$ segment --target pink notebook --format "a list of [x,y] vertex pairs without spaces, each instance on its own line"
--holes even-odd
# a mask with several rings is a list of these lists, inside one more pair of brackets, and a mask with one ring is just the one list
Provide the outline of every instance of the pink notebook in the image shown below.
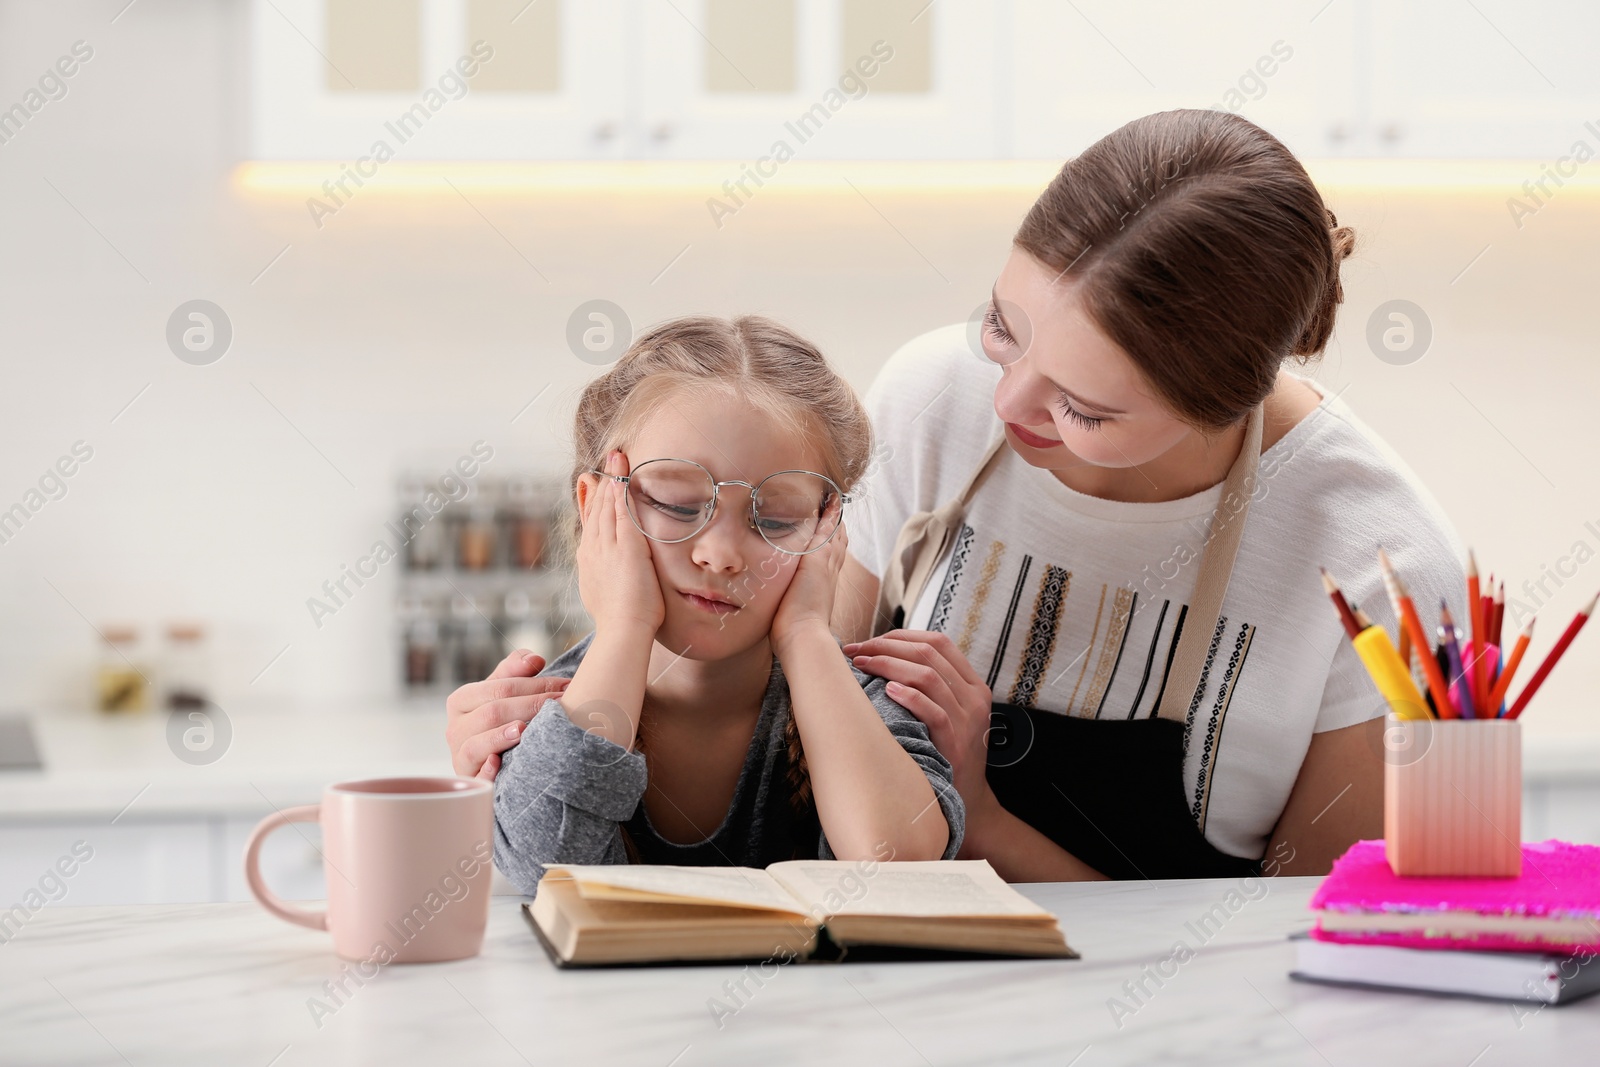
[[1389,868],[1382,840],[1357,841],[1337,862],[1311,898],[1310,907],[1319,915],[1311,936],[1318,940],[1425,948],[1600,953],[1600,847],[1551,840],[1522,844],[1523,872],[1519,878],[1397,877]]

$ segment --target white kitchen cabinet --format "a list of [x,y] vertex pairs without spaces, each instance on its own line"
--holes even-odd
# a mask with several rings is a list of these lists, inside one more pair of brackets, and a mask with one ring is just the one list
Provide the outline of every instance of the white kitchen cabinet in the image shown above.
[[1566,154],[1576,140],[1586,140],[1591,154],[1600,151],[1600,135],[1583,126],[1600,118],[1600,66],[1595,63],[1594,46],[1600,39],[1600,5],[1579,3],[1522,5],[1503,0],[1410,0],[1402,4],[1373,4],[1370,50],[1371,116],[1358,136],[1364,155],[1518,157],[1552,160]]
[[[745,0],[639,0],[639,115],[633,154],[643,158],[722,158],[745,161],[787,154],[810,159],[983,159],[1006,155],[996,93],[1002,80],[998,6],[988,0]],[[774,21],[739,52],[732,28],[718,41],[718,15],[741,4],[765,9]]]
[[[253,158],[362,162],[358,177],[375,178],[388,152],[396,159],[728,159],[756,162],[782,140],[796,158],[991,158],[1007,154],[997,96],[1006,44],[989,0],[638,0],[403,0],[359,14],[378,20],[415,19],[416,32],[372,32],[363,49],[390,48],[393,53],[378,63],[344,55],[329,16],[342,4],[370,7],[381,0],[255,0],[251,17]],[[519,24],[542,16],[557,39],[551,84],[521,91],[505,73],[528,63]],[[437,89],[480,38],[495,50],[462,95]],[[776,22],[724,26],[749,11],[776,17]]]
[[1271,130],[1295,152],[1314,156],[1340,154],[1356,124],[1359,101],[1355,77],[1360,50],[1355,3],[1335,3],[1309,21],[1316,8],[1260,0],[1217,6],[1170,2],[1130,5],[1108,0],[1088,0],[1068,5],[1051,0],[1015,0],[1011,53],[1013,153],[1020,158],[1068,158],[1134,117],[1162,110],[1218,107],[1239,113]]
[[[114,824],[106,820],[90,822],[48,820],[0,823],[0,908],[22,902],[28,890],[38,888],[48,898],[54,891],[60,895],[48,905],[204,902],[219,899],[221,880],[213,862],[215,829],[211,821],[203,818],[138,821],[125,817]],[[80,841],[91,851],[87,860],[77,863],[71,876],[60,876],[56,863],[64,857],[74,860],[73,846]],[[65,890],[57,890],[47,875],[55,871]]]
[[1418,0],[1386,5],[1370,0],[1312,0],[1293,4],[1256,0],[1224,5],[1161,2],[1130,5],[1098,0],[1065,5],[1049,0],[1015,0],[1013,47],[1015,154],[1028,159],[1068,157],[1130,118],[1175,107],[1219,107],[1242,114],[1273,132],[1298,154],[1313,157],[1506,158],[1556,159],[1581,139],[1600,152],[1600,135],[1583,124],[1600,116],[1600,67],[1593,62],[1593,42],[1600,38],[1600,6],[1570,2],[1521,8],[1505,1]]
[[[394,79],[363,75],[361,66],[341,61],[336,47],[330,55],[328,6],[341,0],[253,0],[250,23],[252,61],[251,144],[254,159],[366,161],[357,176],[368,180],[381,172],[384,151],[397,160],[462,159],[603,159],[623,156],[629,60],[621,30],[629,0],[522,0],[365,0],[394,4],[420,23],[416,39],[389,40],[390,46],[409,55],[414,86],[396,89]],[[522,27],[548,12],[556,16],[543,26],[558,36],[552,89],[516,91],[519,79],[504,72],[532,63]],[[465,56],[475,73],[462,91],[451,78]],[[479,39],[495,51],[489,59],[472,49]],[[336,168],[328,177],[335,182],[342,176]]]
[[[254,156],[358,161],[382,142],[404,159],[725,159],[754,165],[764,157],[828,159],[1056,159],[1068,157],[1133,117],[1176,107],[1218,107],[1243,114],[1307,157],[1561,157],[1581,138],[1600,152],[1600,136],[1583,125],[1600,117],[1600,68],[1588,53],[1600,33],[1600,6],[1551,2],[1532,14],[1503,0],[1422,0],[1389,6],[1370,0],[1244,0],[1228,5],[1102,0],[552,0],[256,0],[252,15]],[[459,100],[437,94],[439,79],[482,38],[496,51]],[[344,60],[330,14],[349,7],[353,23],[389,29],[354,35],[361,47]],[[418,129],[398,125],[410,113]]]

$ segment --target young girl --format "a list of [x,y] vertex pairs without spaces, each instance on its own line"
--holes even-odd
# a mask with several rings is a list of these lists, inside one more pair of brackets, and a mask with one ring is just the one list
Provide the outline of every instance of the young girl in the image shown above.
[[733,321],[697,317],[668,322],[641,336],[617,364],[584,390],[576,417],[573,489],[579,517],[579,590],[596,629],[542,672],[572,679],[558,698],[550,696],[503,759],[495,783],[495,863],[523,893],[533,894],[546,864],[629,862],[756,866],[795,857],[933,859],[957,854],[965,815],[949,769],[919,721],[885,694],[885,684],[853,669],[829,629],[834,590],[846,549],[843,494],[864,474],[871,437],[866,414],[853,392],[810,344],[774,322],[749,316]]

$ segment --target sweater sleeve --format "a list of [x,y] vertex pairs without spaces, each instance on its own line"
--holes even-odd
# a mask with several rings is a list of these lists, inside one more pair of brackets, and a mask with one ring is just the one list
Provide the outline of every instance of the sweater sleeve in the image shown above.
[[558,700],[551,698],[536,714],[517,745],[505,751],[494,788],[494,863],[519,891],[533,897],[547,864],[621,864],[627,862],[620,826],[636,811],[648,784],[645,757],[575,725]]
[[[927,777],[936,799],[912,820],[942,817],[948,826],[949,838],[942,859],[955,859],[963,841],[965,817],[964,802],[953,784],[953,772],[950,764],[931,741],[924,725],[910,712],[887,695],[885,679],[868,676],[852,666],[852,670],[891,734]],[[823,834],[819,835],[818,856],[822,859],[837,859]]]

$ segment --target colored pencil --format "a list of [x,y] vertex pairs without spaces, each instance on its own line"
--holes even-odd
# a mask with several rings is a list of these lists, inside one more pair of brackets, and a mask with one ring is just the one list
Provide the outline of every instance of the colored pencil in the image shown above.
[[1386,587],[1402,627],[1402,634],[1410,637],[1409,644],[1415,646],[1437,714],[1446,718],[1449,709],[1448,686],[1435,658],[1428,653],[1429,648],[1426,633],[1408,590],[1394,568],[1385,550],[1379,547],[1379,561]]
[[1598,593],[1573,619],[1517,698],[1504,717],[1510,719],[1517,718],[1586,622],[1600,600]]
[[1489,708],[1498,713],[1503,703],[1513,677],[1530,643],[1536,617],[1530,617],[1522,629],[1508,661],[1503,666],[1490,697]]
[[1467,652],[1470,658],[1471,679],[1470,684],[1474,706],[1480,705],[1487,700],[1488,690],[1484,674],[1483,646],[1485,639],[1485,623],[1480,578],[1474,553],[1469,548],[1469,563],[1467,572],[1468,590],[1468,606],[1470,618],[1469,644]]
[[1494,618],[1490,625],[1490,645],[1501,645],[1502,630],[1506,624],[1506,581],[1502,579],[1494,589]]
[[1319,568],[1325,591],[1333,602],[1345,631],[1350,638],[1354,638],[1360,633],[1362,628],[1358,623],[1344,595],[1326,568]]
[[1463,659],[1456,628],[1446,601],[1441,598],[1440,607],[1441,626],[1445,634],[1444,643],[1451,662],[1452,683],[1457,686],[1461,697],[1461,717],[1467,719],[1475,718],[1475,703],[1468,666]]

